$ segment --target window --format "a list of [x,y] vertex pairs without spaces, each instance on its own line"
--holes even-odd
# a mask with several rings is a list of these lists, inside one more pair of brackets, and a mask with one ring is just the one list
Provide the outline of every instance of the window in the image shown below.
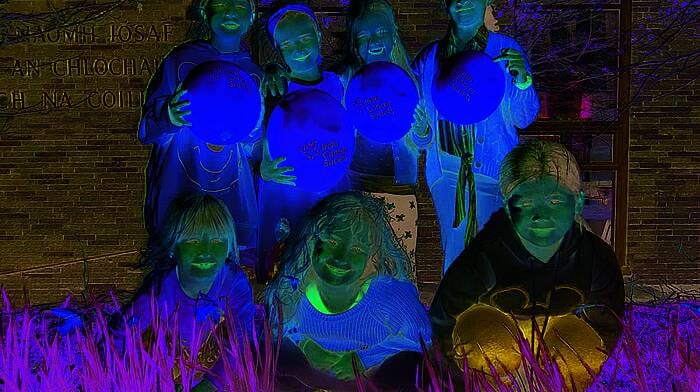
[[512,8],[501,10],[501,25],[504,32],[516,38],[528,53],[541,103],[541,112],[536,122],[521,132],[521,139],[542,138],[560,142],[572,151],[581,165],[586,202],[583,215],[593,231],[614,247],[624,271],[628,269],[625,263],[626,242],[627,154],[629,135],[629,120],[627,110],[630,85],[626,67],[629,63],[629,27],[631,23],[631,2],[578,0],[574,1],[549,0],[543,1],[526,0],[514,2]]

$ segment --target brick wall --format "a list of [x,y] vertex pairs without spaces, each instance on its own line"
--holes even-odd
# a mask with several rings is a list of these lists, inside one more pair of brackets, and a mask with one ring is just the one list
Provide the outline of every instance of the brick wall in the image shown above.
[[[32,27],[28,22],[14,23],[0,33],[5,40],[0,48],[0,281],[17,301],[23,298],[23,286],[31,302],[58,300],[70,292],[81,292],[87,275],[89,287],[99,291],[111,285],[133,290],[140,280],[140,273],[131,269],[146,238],[141,219],[144,184],[143,171],[150,151],[136,140],[140,95],[152,72],[150,65],[183,39],[186,29],[185,10],[190,1],[129,1],[117,9],[105,11],[105,16],[79,24],[92,30],[47,35],[30,29],[29,41],[13,42],[16,28]],[[697,82],[683,85],[698,74],[691,69],[645,90],[651,92],[676,90],[659,99],[645,101],[632,107],[630,157],[628,261],[633,272],[646,281],[657,281],[663,277],[678,283],[700,283],[697,261],[689,261],[677,252],[681,243],[691,259],[697,254],[700,235],[698,129],[693,122],[700,120]],[[444,32],[446,18],[437,1],[394,1],[403,38],[411,55]],[[427,190],[419,187],[418,275],[425,300],[429,298],[440,278],[441,260],[438,229]],[[329,39],[323,53],[330,54],[342,33],[342,7],[332,1],[311,2],[328,20]],[[81,60],[102,68],[101,60],[115,59],[137,60],[137,65],[120,65],[130,75],[83,75]],[[0,12],[34,13],[47,11],[45,1],[11,1],[0,5]],[[637,2],[634,9],[635,22],[655,8]],[[670,50],[686,51],[690,42]],[[55,2],[59,8],[79,2]],[[71,68],[73,76],[60,76]]]
[[[631,124],[629,157],[628,260],[632,273],[643,281],[654,283],[675,283],[700,284],[700,148],[700,85],[697,53],[686,62],[684,55],[698,49],[699,10],[660,7],[658,2],[634,2],[632,20],[637,37],[653,36],[673,39],[652,51],[653,47],[641,40],[633,43],[632,62],[648,64],[637,68],[632,77],[632,91],[635,101],[631,109]],[[667,27],[687,23],[688,27],[672,34],[663,33]],[[673,62],[667,61],[675,56],[684,56]],[[670,10],[672,15],[664,16]]]

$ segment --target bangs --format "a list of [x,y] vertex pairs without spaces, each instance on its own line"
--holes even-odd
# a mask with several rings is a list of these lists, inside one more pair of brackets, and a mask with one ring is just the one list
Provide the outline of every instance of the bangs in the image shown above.
[[173,235],[175,244],[184,239],[197,238],[205,234],[210,237],[226,239],[231,245],[235,244],[235,226],[228,210],[221,202],[215,203],[201,203],[183,211]]

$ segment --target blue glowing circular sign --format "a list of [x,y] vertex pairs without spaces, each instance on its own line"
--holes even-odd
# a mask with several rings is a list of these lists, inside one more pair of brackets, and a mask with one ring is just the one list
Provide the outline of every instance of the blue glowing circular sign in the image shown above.
[[184,81],[183,86],[189,91],[183,96],[190,101],[190,106],[186,108],[192,112],[184,118],[192,124],[191,129],[194,134],[207,142],[220,145],[226,145],[233,144],[243,139],[254,130],[259,120],[261,108],[261,100],[258,85],[249,74],[232,63],[224,61],[210,61],[199,65],[189,73]]
[[489,117],[500,105],[505,93],[505,79],[502,69],[490,56],[478,52],[466,51],[457,54],[447,59],[437,73],[432,85],[432,99],[441,117],[452,122],[463,125],[477,123]]
[[388,143],[402,138],[410,129],[413,119],[413,114],[419,98],[415,83],[407,73],[399,66],[388,62],[376,62],[362,67],[353,77],[350,82],[346,94],[346,103],[355,127],[363,136],[380,143]]
[[324,191],[338,183],[348,170],[354,150],[354,132],[346,112],[340,102],[326,93],[315,89],[308,89],[287,94],[274,109],[268,122],[267,135],[272,160],[282,156],[287,158],[281,165],[294,167],[292,174],[296,176],[296,186],[309,191]]

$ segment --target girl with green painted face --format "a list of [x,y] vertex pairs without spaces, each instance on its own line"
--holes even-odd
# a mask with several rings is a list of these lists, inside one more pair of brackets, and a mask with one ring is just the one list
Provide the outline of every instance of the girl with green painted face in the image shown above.
[[[141,287],[131,302],[114,318],[112,328],[116,349],[121,350],[124,344],[124,320],[131,329],[146,333],[155,324],[168,325],[168,330],[174,329],[173,322],[178,324],[179,338],[185,348],[199,335],[205,343],[201,344],[200,359],[205,368],[212,367],[212,374],[221,374],[223,363],[218,358],[219,352],[208,352],[206,348],[216,346],[205,342],[214,339],[213,333],[221,324],[226,313],[236,318],[226,325],[235,325],[239,343],[245,344],[252,335],[254,308],[251,287],[245,274],[239,264],[239,255],[235,232],[235,225],[226,205],[220,200],[210,195],[182,197],[173,203],[164,231],[162,245],[151,247],[140,264],[148,272]],[[212,386],[216,378],[212,377],[199,387]]]
[[[495,213],[474,240],[456,260],[447,272],[439,287],[430,310],[434,331],[444,353],[456,359],[460,365],[466,356],[471,367],[487,371],[486,358],[507,363],[509,372],[516,371],[522,355],[512,337],[517,327],[531,345],[531,349],[537,351],[536,329],[541,333],[545,344],[564,372],[567,380],[572,376],[577,389],[582,390],[593,381],[580,358],[595,372],[599,371],[609,352],[613,351],[620,335],[624,308],[624,287],[621,272],[612,247],[587,229],[581,217],[584,201],[579,168],[573,155],[562,145],[543,141],[529,141],[516,147],[505,156],[500,171],[499,187],[503,197],[503,207]],[[478,327],[491,326],[488,330]]]
[[418,299],[418,293],[411,280],[410,263],[406,254],[399,245],[389,225],[382,202],[359,193],[338,193],[323,199],[307,216],[300,230],[293,235],[284,255],[283,269],[265,290],[265,304],[271,318],[271,330],[276,331],[281,328],[284,344],[280,361],[280,374],[308,385],[320,387],[336,387],[344,385],[337,382],[355,379],[353,361],[360,372],[380,382],[415,383],[415,369],[420,357],[420,339],[429,344],[431,334],[425,310]]

